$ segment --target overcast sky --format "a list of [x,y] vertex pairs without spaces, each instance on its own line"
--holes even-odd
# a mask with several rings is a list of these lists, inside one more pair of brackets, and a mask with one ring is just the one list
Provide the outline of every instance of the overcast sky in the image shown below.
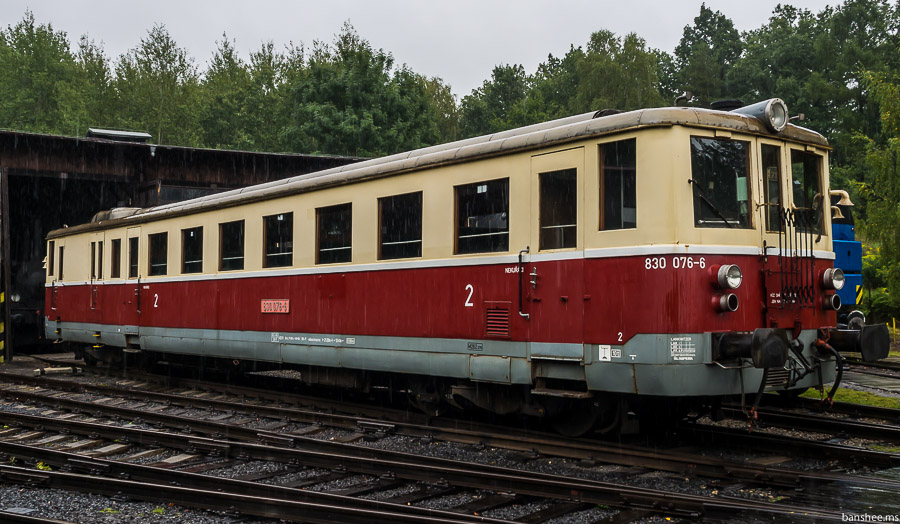
[[[522,64],[529,74],[551,53],[562,57],[572,44],[583,47],[592,32],[605,28],[621,36],[633,31],[647,40],[649,46],[672,53],[684,30],[699,13],[701,0],[530,0],[508,1],[476,0],[327,0],[321,1],[247,0],[157,0],[149,2],[121,0],[3,0],[0,4],[0,26],[15,25],[29,8],[39,24],[50,23],[56,30],[66,31],[74,48],[83,33],[101,44],[112,60],[137,45],[155,23],[163,24],[179,46],[186,48],[202,71],[225,31],[243,57],[269,39],[280,49],[289,42],[302,43],[308,48],[314,39],[331,42],[346,20],[374,47],[392,53],[397,64],[407,63],[416,73],[443,78],[458,96],[465,96],[489,77],[493,66],[503,63]],[[840,5],[840,2],[824,0],[782,0],[728,1],[706,0],[707,6],[728,16],[742,32],[765,24],[777,3],[786,3],[818,13],[827,5]]]

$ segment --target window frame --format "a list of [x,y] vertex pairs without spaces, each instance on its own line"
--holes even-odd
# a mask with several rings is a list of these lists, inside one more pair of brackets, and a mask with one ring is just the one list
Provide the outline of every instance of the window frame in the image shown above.
[[[352,246],[353,222],[353,213],[352,202],[338,204],[316,208],[316,240],[315,261],[316,265],[344,263],[348,263],[352,262],[353,255]],[[338,208],[346,208],[349,212],[347,218],[347,231],[341,233],[341,236],[346,236],[350,242],[346,245],[336,247],[322,248],[322,243],[324,231],[323,215],[327,215],[344,211]],[[346,250],[350,253],[345,260],[322,261],[322,251],[331,251]]]
[[[760,217],[767,233],[777,233],[781,231],[780,216],[781,209],[784,204],[784,178],[783,159],[785,144],[781,143],[775,144],[759,142],[759,169],[762,180],[762,199],[765,210],[764,216]],[[764,150],[770,147],[775,153],[774,157],[777,161],[776,166],[767,166]],[[770,185],[768,170],[773,167],[777,169],[774,185]],[[772,202],[770,192],[772,187],[777,188],[777,199]]]
[[[246,223],[244,219],[230,221],[219,223],[218,266],[218,271],[240,271],[245,269],[246,265]],[[224,229],[228,226],[236,224],[240,224],[240,245],[241,257],[229,257],[229,260],[236,260],[240,259],[239,267],[225,268],[225,242]]]
[[[203,225],[190,228],[185,228],[181,230],[181,248],[181,274],[194,274],[203,272]],[[187,261],[188,251],[187,247],[188,241],[188,234],[198,232],[197,238],[197,242],[199,242],[199,260]],[[188,264],[199,264],[199,268],[195,270],[188,268]]]
[[[168,265],[168,231],[150,234],[149,233],[147,238],[148,248],[148,277],[157,276],[163,276],[167,275]],[[154,257],[158,255],[160,251],[163,253],[162,257],[165,262],[154,264]],[[154,241],[159,241],[160,245],[154,246]],[[155,266],[162,269],[154,269]]]
[[[576,249],[578,244],[579,193],[578,172],[577,166],[538,173],[538,250],[543,251]],[[557,224],[545,225],[545,220],[547,213],[559,209],[564,202],[557,200],[550,203],[545,201],[550,195],[545,195],[545,188],[549,189],[549,183],[552,177],[562,177],[571,178],[572,199],[571,203],[573,208],[571,220],[575,221],[570,224]],[[571,235],[571,246],[563,242],[559,245],[545,246],[545,229],[556,229],[562,231],[561,240],[568,240],[565,234],[566,228],[573,228],[575,233]],[[549,203],[549,207],[544,206]]]
[[[378,236],[378,245],[377,260],[390,260],[414,258],[421,258],[423,249],[424,207],[424,191],[415,191],[406,193],[382,197],[378,198],[378,220],[377,224]],[[384,211],[385,203],[390,200],[418,196],[418,205],[417,209],[418,215],[417,226],[418,224],[417,239],[409,240],[399,240],[391,243],[389,245],[418,243],[418,253],[410,256],[403,254],[396,256],[384,256]],[[404,235],[409,231],[403,231]]]
[[58,281],[63,281],[64,277],[64,251],[65,245],[61,245],[57,247],[59,251],[58,262],[59,263],[58,270]]
[[111,256],[110,279],[116,279],[121,278],[121,238],[109,240],[111,244],[110,251]]
[[[634,229],[638,228],[637,203],[637,168],[638,150],[637,137],[598,143],[598,166],[599,175],[598,184],[599,190],[598,231],[616,231],[628,229]],[[615,167],[619,180],[619,184],[622,189],[623,196],[620,209],[620,226],[610,226],[607,222],[606,192],[608,171],[614,171],[609,167]],[[632,142],[633,156],[633,164],[629,166],[620,165],[616,166],[608,166],[606,160],[607,153],[606,148],[615,144],[621,144],[627,142]],[[625,180],[626,172],[630,169],[633,180],[634,220],[632,225],[626,225],[624,214],[625,209],[624,202]]]
[[[790,175],[789,181],[790,189],[791,207],[793,211],[807,210],[816,214],[816,226],[811,230],[822,235],[828,235],[825,225],[825,209],[828,208],[830,214],[830,199],[826,199],[823,192],[825,187],[824,180],[824,156],[815,152],[793,147],[788,148],[789,155]],[[810,203],[810,207],[798,207],[796,199],[796,192],[794,188],[794,154],[800,156],[804,156],[813,160],[815,164],[816,176],[816,195],[820,195],[820,201],[818,204],[818,209],[815,208],[817,202]]]
[[139,258],[140,251],[139,249],[140,239],[138,236],[128,237],[128,279],[140,278],[139,265],[140,267]]
[[[753,188],[752,182],[756,180],[753,170],[752,156],[755,141],[750,138],[739,138],[697,135],[690,135],[688,143],[688,156],[692,198],[693,218],[693,224],[694,228],[713,229],[725,229],[748,230],[755,229],[754,216],[755,212]],[[747,209],[745,214],[747,223],[744,225],[731,223],[726,215],[724,221],[711,221],[703,222],[701,209],[703,204],[711,205],[705,201],[710,198],[706,195],[706,188],[699,187],[694,171],[694,140],[735,144],[744,144],[744,178],[746,186],[746,197]],[[741,200],[737,199],[735,194],[735,203],[740,204]],[[724,215],[724,211],[718,210]]]
[[54,276],[55,272],[54,263],[55,265],[55,254],[56,244],[54,240],[49,240],[48,245],[47,276],[50,277]]
[[[291,210],[262,217],[263,242],[262,245],[263,249],[262,268],[293,267],[294,230],[294,214]],[[278,222],[277,217],[282,216],[285,218],[280,222],[284,222],[289,230],[290,251],[273,252],[269,253],[269,221],[272,220]],[[284,257],[288,257],[286,263],[276,263],[270,262],[270,257]],[[282,236],[282,243],[284,241]]]
[[[453,255],[464,255],[486,253],[501,253],[509,251],[510,223],[511,225],[510,192],[511,186],[510,181],[510,177],[501,177],[492,179],[477,181],[453,186],[454,198],[454,244]],[[476,194],[478,194],[476,186],[492,184],[490,183],[505,183],[505,203],[506,225],[505,229],[496,233],[489,233],[485,235],[505,235],[505,248],[504,248],[502,239],[497,249],[480,250],[476,249],[463,251],[460,247],[461,233],[461,222],[460,209],[461,203],[460,194],[460,190],[464,188],[476,187]],[[469,235],[465,238],[474,238],[475,235]],[[486,193],[490,188],[485,188]]]

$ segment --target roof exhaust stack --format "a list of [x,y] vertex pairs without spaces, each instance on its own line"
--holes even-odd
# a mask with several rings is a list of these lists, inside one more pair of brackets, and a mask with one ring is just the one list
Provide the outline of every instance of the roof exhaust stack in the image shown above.
[[762,122],[770,131],[777,133],[781,132],[786,126],[789,120],[787,106],[780,98],[775,98],[764,101],[732,110],[735,112],[756,118]]

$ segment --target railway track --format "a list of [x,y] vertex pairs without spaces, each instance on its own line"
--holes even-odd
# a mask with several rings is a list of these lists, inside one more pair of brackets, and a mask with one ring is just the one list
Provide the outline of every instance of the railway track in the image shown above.
[[[900,362],[893,360],[883,360],[872,362],[864,362],[860,357],[844,356],[845,363],[849,364],[854,367],[854,370],[860,372],[869,372],[873,370],[883,370],[895,372],[900,372]],[[875,372],[873,373],[884,376],[888,376],[898,378],[894,375]]]
[[[349,430],[349,434],[340,438],[344,443],[392,434],[523,452],[535,456],[549,456],[598,463],[640,467],[651,465],[655,469],[674,473],[769,484],[784,487],[832,482],[866,485],[883,485],[884,481],[843,475],[723,461],[693,454],[654,450],[586,439],[564,439],[557,435],[536,433],[532,431],[519,433],[505,428],[471,425],[467,427],[440,427],[404,421],[405,412],[391,421],[273,406],[252,405],[188,395],[142,391],[108,385],[54,384],[61,381],[1,374],[0,379],[33,387],[41,386],[68,387],[68,391],[85,392],[103,395],[102,399],[116,396],[128,399],[229,413],[239,421],[249,418],[266,417],[270,427],[298,424],[309,424],[303,431],[306,436],[329,427]],[[260,434],[255,430],[230,429],[230,424],[223,422],[207,423],[194,417],[183,420],[179,416],[166,413],[140,415],[148,411],[139,407],[136,414],[133,408],[121,408],[105,403],[101,410],[123,418],[136,415],[141,421],[158,424],[163,423],[183,430],[252,440]],[[855,462],[881,467],[900,465],[900,456],[845,447],[823,445],[812,447],[835,448],[829,455]],[[50,402],[58,406],[89,413],[97,409],[92,402],[67,399],[56,395]],[[33,400],[46,398],[45,392],[16,389],[11,394]],[[885,488],[898,488],[900,484],[888,482]]]
[[[580,459],[589,463],[617,464],[715,478],[726,478],[783,487],[838,482],[895,490],[899,484],[883,479],[869,479],[824,472],[809,472],[719,461],[692,455],[636,449],[593,442],[565,441],[557,436],[532,434],[529,438],[496,435],[487,431],[451,430],[349,416],[254,404],[227,402],[197,391],[183,395],[143,391],[107,385],[67,384],[61,380],[4,374],[0,377],[5,383],[19,382],[18,387],[0,390],[4,396],[30,402],[45,402],[55,410],[61,409],[158,425],[172,431],[190,432],[188,444],[171,445],[173,450],[204,450],[202,443],[221,454],[226,445],[231,460],[273,459],[258,449],[249,454],[243,446],[257,445],[269,450],[284,447],[309,453],[333,454],[335,444],[352,458],[352,462],[380,460],[370,448],[325,442],[307,437],[330,424],[350,431],[341,440],[348,442],[395,433],[430,440],[446,440],[521,451],[534,457],[542,455]],[[626,510],[655,511],[681,516],[715,516],[721,503],[733,511],[750,509],[735,501],[712,496],[707,500],[696,500],[666,493],[653,502],[648,493],[632,491],[626,484],[591,485],[587,495],[581,494],[582,479],[566,479],[567,490],[561,490],[551,506],[577,510],[580,503],[602,504]],[[512,499],[506,491],[487,495],[491,505],[554,493],[553,488],[525,486],[514,489]],[[212,411],[220,421],[203,420],[195,416],[182,417],[153,409],[161,405],[175,410],[204,408]],[[106,435],[106,440],[161,444],[159,434],[137,436],[133,434]],[[17,427],[47,432],[51,423],[45,418],[31,419],[19,417],[16,421]],[[332,471],[370,475],[386,471],[387,463],[380,463],[378,469],[357,471],[347,465],[321,466]],[[233,423],[264,417],[270,430],[252,429]],[[490,489],[494,479],[484,485],[462,480],[455,489]],[[297,432],[305,435],[279,433],[273,430],[293,424],[308,424]],[[79,434],[101,436],[100,428],[81,426]],[[443,483],[447,481],[412,476],[407,482]],[[91,401],[70,398],[80,394],[103,395]],[[69,421],[61,421],[56,430],[74,432]],[[45,463],[68,464],[70,460],[48,457]],[[454,462],[437,465],[438,471],[451,471]],[[298,456],[280,462],[290,464],[302,463]],[[890,457],[880,453],[878,463],[891,462]],[[780,511],[799,511],[782,505]],[[4,453],[25,452],[0,448]],[[32,460],[38,460],[38,455],[26,455]],[[573,489],[579,493],[573,502]],[[754,501],[753,510],[761,510]],[[777,510],[766,507],[763,512]]]
[[[733,498],[711,497],[665,492],[613,483],[535,473],[470,463],[463,464],[450,460],[309,439],[294,435],[256,432],[255,442],[224,439],[117,426],[102,422],[86,422],[48,417],[46,411],[39,416],[4,412],[4,421],[17,427],[1,436],[0,452],[12,457],[19,457],[78,472],[102,472],[104,478],[129,479],[135,485],[112,482],[112,489],[140,499],[154,496],[157,484],[176,482],[190,487],[194,494],[203,496],[203,507],[215,509],[230,507],[227,496],[211,503],[204,493],[215,486],[227,495],[233,493],[265,499],[290,502],[282,511],[266,503],[264,513],[255,512],[252,499],[234,501],[247,514],[276,518],[289,518],[296,514],[298,502],[304,500],[291,491],[272,494],[273,487],[255,488],[193,473],[173,471],[165,466],[195,460],[201,452],[211,454],[193,465],[201,469],[218,469],[221,460],[263,460],[285,465],[284,473],[291,473],[290,466],[328,470],[318,478],[304,480],[307,486],[354,475],[367,476],[365,490],[379,483],[396,486],[398,479],[456,490],[465,489],[492,492],[475,505],[469,505],[465,510],[477,513],[529,497],[538,497],[569,509],[571,502],[606,505],[618,508],[686,517],[726,518],[736,512],[760,515],[804,514],[813,518],[838,519],[837,513]],[[91,445],[102,445],[95,454],[102,455],[122,452],[134,445],[155,449],[163,448],[179,450],[179,462],[168,459],[155,467],[136,465],[42,448],[50,440],[60,441],[68,435],[84,436]],[[0,468],[0,479],[70,489],[91,484],[86,478],[5,466]],[[420,522],[433,515],[410,514],[400,508],[378,508],[362,513],[363,521],[381,520],[373,511],[383,511],[386,521]],[[316,499],[307,502],[325,504],[330,512],[310,519],[315,522],[335,521],[336,507],[358,509],[356,500],[340,505],[330,498],[331,505]],[[187,505],[196,505],[198,499],[189,492],[178,494],[166,489],[163,498]],[[349,512],[337,521],[356,521],[355,513]],[[446,491],[431,487],[430,497]],[[27,446],[23,441],[34,441],[37,445]]]

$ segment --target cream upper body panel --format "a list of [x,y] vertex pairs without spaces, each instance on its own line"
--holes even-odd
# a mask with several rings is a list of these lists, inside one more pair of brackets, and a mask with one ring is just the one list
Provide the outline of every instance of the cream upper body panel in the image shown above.
[[[659,245],[705,246],[756,246],[777,235],[765,231],[759,169],[759,143],[767,143],[782,148],[783,195],[790,197],[790,149],[812,149],[822,157],[822,185],[828,187],[826,143],[820,135],[790,125],[786,136],[774,136],[746,117],[686,108],[635,111],[598,119],[573,118],[572,122],[503,137],[495,141],[472,139],[455,144],[456,148],[441,146],[340,168],[227,193],[141,211],[127,217],[54,231],[47,237],[56,247],[65,246],[65,281],[91,281],[90,242],[104,241],[104,280],[122,280],[128,278],[129,237],[139,235],[139,278],[178,277],[182,266],[181,230],[203,227],[203,265],[199,276],[219,274],[220,249],[219,224],[244,220],[244,272],[264,272],[263,216],[293,212],[293,256],[291,266],[280,269],[345,267],[349,264],[316,264],[316,209],[346,203],[352,205],[352,264],[390,264],[404,260],[433,261],[499,257],[505,262],[527,246],[534,246],[539,202],[534,178],[543,170],[576,168],[578,173],[578,240],[573,252]],[[752,228],[696,227],[691,184],[691,136],[717,137],[712,124],[720,126],[720,137],[750,143]],[[509,179],[508,251],[465,255],[456,254],[456,186],[498,179]],[[636,140],[636,228],[600,230],[600,148],[604,143],[626,140]],[[379,261],[379,198],[422,191],[421,258]],[[167,232],[167,273],[162,277],[148,277],[148,236]],[[119,279],[111,279],[112,239],[121,239]],[[822,234],[814,248],[831,250],[831,235]],[[48,284],[58,279],[57,271],[47,277]],[[830,215],[826,213],[826,232],[830,230]],[[470,154],[471,161],[460,160]]]

